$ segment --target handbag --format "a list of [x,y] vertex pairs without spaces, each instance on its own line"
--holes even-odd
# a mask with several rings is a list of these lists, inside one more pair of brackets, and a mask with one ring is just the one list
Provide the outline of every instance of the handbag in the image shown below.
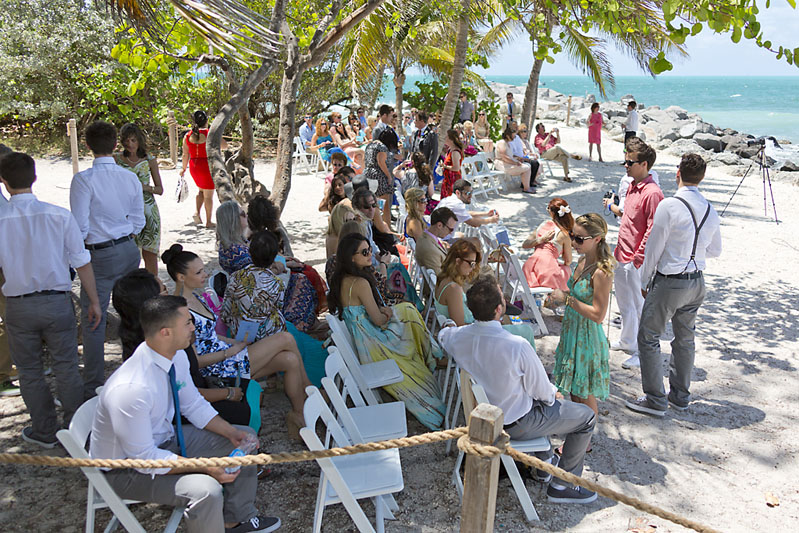
[[179,176],[179,177],[175,193],[175,198],[177,203],[181,203],[187,199],[189,195],[189,190],[187,182],[183,176]]

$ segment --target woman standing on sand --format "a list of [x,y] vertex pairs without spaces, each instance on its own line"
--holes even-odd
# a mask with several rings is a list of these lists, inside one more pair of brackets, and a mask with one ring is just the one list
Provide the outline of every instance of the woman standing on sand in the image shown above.
[[443,174],[443,180],[441,186],[441,192],[440,196],[442,200],[448,196],[453,195],[453,184],[461,178],[461,163],[463,159],[463,152],[464,148],[458,132],[454,129],[447,130],[447,137],[445,141],[445,145],[448,151],[442,164]]
[[609,394],[609,354],[608,341],[600,324],[607,312],[615,262],[606,240],[607,224],[600,214],[590,213],[577,218],[571,235],[575,251],[583,255],[569,281],[567,290],[556,289],[549,297],[550,303],[566,306],[560,340],[555,354],[554,383],[563,394],[569,393],[573,402],[586,404],[598,413],[597,400],[605,400]]
[[[209,130],[207,127],[208,121],[207,113],[199,109],[193,116],[194,124],[191,130],[184,138],[184,146],[180,176],[183,177],[188,166],[191,175],[199,189],[196,199],[196,209],[193,218],[196,225],[202,224],[200,214],[201,206],[205,208],[206,219],[205,228],[211,228],[215,226],[211,221],[213,207],[214,183],[210,171],[206,150],[206,143]],[[223,150],[227,148],[227,142],[223,138],[219,149]]]
[[599,161],[603,162],[601,151],[601,132],[603,124],[603,117],[599,110],[599,103],[593,103],[591,107],[591,114],[588,119],[588,132],[589,154],[589,161],[592,160],[592,155],[593,145],[596,145]]

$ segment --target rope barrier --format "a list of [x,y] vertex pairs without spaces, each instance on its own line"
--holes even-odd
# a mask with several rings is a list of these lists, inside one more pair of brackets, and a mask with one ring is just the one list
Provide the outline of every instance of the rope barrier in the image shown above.
[[702,524],[579,477],[530,455],[520,452],[509,445],[509,436],[505,431],[493,445],[484,445],[472,441],[467,434],[467,426],[402,438],[353,445],[316,451],[286,452],[271,454],[258,454],[239,457],[213,457],[183,458],[172,460],[98,459],[87,459],[4,453],[0,454],[0,463],[61,467],[94,467],[114,469],[131,468],[143,469],[149,468],[216,467],[244,466],[304,462],[320,459],[398,448],[404,448],[456,439],[458,448],[465,453],[491,459],[505,453],[515,460],[548,473],[571,484],[581,486],[607,498],[701,533],[720,533],[719,531]]

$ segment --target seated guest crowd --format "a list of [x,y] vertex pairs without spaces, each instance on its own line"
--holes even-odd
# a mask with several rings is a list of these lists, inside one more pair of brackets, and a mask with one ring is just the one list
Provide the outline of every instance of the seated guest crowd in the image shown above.
[[[718,218],[708,206],[709,225],[688,236],[679,204],[665,201],[669,211],[654,210],[663,196],[651,176],[655,150],[632,137],[624,162],[630,179],[616,253],[610,253],[605,218],[593,212],[576,217],[563,197],[549,200],[546,219],[525,239],[522,248],[534,250],[522,269],[529,286],[553,289],[548,304],[561,310],[562,324],[551,380],[536,353],[534,331],[529,324],[509,321],[507,299],[497,278],[484,264],[489,251],[460,231],[500,222],[497,210],[472,209],[472,184],[460,176],[467,148],[496,151],[491,158],[509,174],[520,177],[522,191],[533,192],[541,173],[538,157],[562,162],[567,182],[569,153],[560,147],[557,128],[548,134],[539,123],[533,147],[516,121],[521,112],[510,96],[504,110],[508,118],[502,139],[494,145],[489,138],[484,116],[461,94],[461,128],[444,131],[446,152],[439,158],[437,125],[423,110],[398,117],[392,106],[382,105],[374,122],[360,109],[344,121],[338,112],[316,122],[307,114],[299,133],[304,146],[332,165],[318,211],[328,212],[325,279],[293,253],[277,207],[265,196],[254,197],[246,207],[228,200],[216,210],[219,271],[210,274],[201,256],[175,243],[159,255],[175,287],[170,295],[157,276],[161,221],[149,198],[163,189],[140,129],[123,129],[123,155],[113,158],[118,136],[114,125],[98,121],[86,128],[86,142],[96,156],[92,167],[72,178],[69,211],[38,200],[31,191],[36,178],[34,159],[19,152],[0,157],[0,177],[12,199],[0,198],[0,240],[16,244],[0,248],[6,328],[31,424],[22,431],[24,441],[54,448],[58,428],[67,424],[83,401],[98,396],[90,443],[91,457],[146,459],[225,455],[257,436],[262,424],[259,380],[278,374],[291,406],[284,418],[289,437],[299,439],[307,386],[321,384],[329,334],[325,312],[344,322],[361,363],[394,360],[404,380],[382,387],[428,429],[441,429],[445,418],[444,394],[434,373],[452,359],[484,388],[490,402],[503,408],[505,429],[514,440],[562,435],[562,447],[537,454],[542,459],[580,476],[598,418],[598,402],[609,397],[610,378],[608,341],[601,324],[608,311],[611,286],[615,280],[624,323],[635,320],[645,396],[626,404],[635,411],[662,417],[666,404],[687,408],[693,356],[693,320],[705,291],[701,274],[706,257],[720,254]],[[281,519],[259,515],[254,503],[258,469],[244,466],[232,474],[220,468],[110,470],[105,475],[120,497],[184,507],[188,531],[274,531]],[[672,370],[672,390],[666,398],[657,351],[669,312],[680,319],[680,364]],[[677,180],[691,215],[706,204],[696,188],[704,175],[704,161],[691,154],[683,157]],[[104,381],[105,323],[110,299],[120,316],[123,364]],[[597,494],[537,470],[530,475],[546,484],[549,502],[590,503]],[[72,306],[70,269],[80,278],[84,368],[82,378],[78,368],[77,326]],[[436,282],[420,297],[408,271],[410,249],[418,265],[433,271]],[[42,372],[42,341],[49,347],[63,418],[59,424],[54,399]],[[622,299],[618,276],[633,277],[637,291],[649,291],[642,312]],[[421,315],[426,297],[445,324],[436,338]],[[395,182],[400,183],[402,224],[391,229]],[[677,268],[693,237],[692,269]],[[658,248],[648,246],[639,228],[650,227]],[[440,200],[434,199],[436,165],[442,172]]]

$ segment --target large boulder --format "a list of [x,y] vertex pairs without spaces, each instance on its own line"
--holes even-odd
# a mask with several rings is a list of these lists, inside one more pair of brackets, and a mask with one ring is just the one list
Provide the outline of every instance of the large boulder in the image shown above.
[[791,161],[786,161],[777,166],[776,170],[782,171],[793,172],[799,172],[799,165]]
[[596,96],[593,94],[589,94],[585,99],[586,102],[590,104],[596,103],[597,101]]
[[680,127],[679,134],[682,139],[688,139],[692,138],[696,134],[698,130],[698,126],[696,122],[690,122]]
[[726,165],[728,166],[741,164],[741,158],[735,154],[730,152],[721,152],[715,154],[710,157],[710,162],[715,162],[721,165]]
[[695,153],[700,155],[707,160],[711,157],[713,153],[704,149],[693,140],[691,139],[680,139],[675,141],[674,141],[668,149],[668,152],[676,156],[681,156],[688,153]]
[[626,106],[629,101],[633,101],[635,100],[634,96],[630,94],[625,94],[627,95],[622,96],[620,100],[621,103]]
[[696,133],[693,137],[694,142],[703,148],[715,152],[721,152],[723,148],[721,138],[715,135],[707,133]]
[[755,145],[751,146],[748,145],[744,142],[736,142],[730,144],[726,146],[725,150],[733,153],[743,158],[752,158],[757,154],[759,150],[759,146]]
[[712,124],[700,121],[697,125],[697,133],[705,133],[709,134],[718,135],[718,131],[716,127]]
[[684,109],[678,106],[668,106],[664,111],[671,114],[678,119],[682,120],[686,120],[688,117],[688,112]]
[[721,137],[721,141],[724,149],[729,151],[728,149],[730,145],[739,144],[746,144],[746,137],[741,135],[735,134],[726,134]]

